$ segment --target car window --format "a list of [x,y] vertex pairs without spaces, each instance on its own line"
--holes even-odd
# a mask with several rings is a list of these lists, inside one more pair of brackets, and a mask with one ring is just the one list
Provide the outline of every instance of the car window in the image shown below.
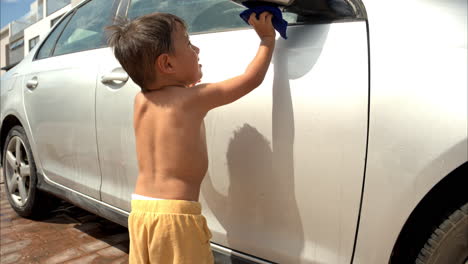
[[112,9],[112,1],[106,0],[92,0],[79,8],[66,27],[59,39],[53,53],[54,56],[75,52],[98,48],[106,46],[106,40],[104,30],[105,26],[111,23]]
[[171,13],[184,19],[188,26],[188,31],[191,33],[196,33],[225,30],[235,28],[249,27],[239,16],[239,13],[246,9],[228,0],[187,0],[183,1],[163,0],[132,0],[128,12],[128,17],[131,19],[154,12],[160,12]]
[[50,56],[53,49],[58,38],[66,25],[72,16],[71,12],[67,17],[62,20],[59,25],[57,25],[49,35],[42,45],[38,51],[38,52],[35,59],[41,59],[46,58]]
[[[246,8],[227,0],[186,0],[182,1],[166,0],[131,0],[127,16],[131,19],[154,12],[158,12],[171,13],[183,18],[188,26],[189,33],[200,33],[214,31],[220,31],[238,28],[243,28],[250,27],[240,18],[239,14]],[[283,13],[284,19],[290,23],[296,23],[298,15],[290,13]]]

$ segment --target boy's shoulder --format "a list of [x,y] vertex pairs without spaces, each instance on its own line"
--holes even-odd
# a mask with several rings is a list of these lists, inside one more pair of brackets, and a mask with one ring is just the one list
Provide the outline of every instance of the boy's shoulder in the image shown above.
[[136,112],[146,107],[148,103],[148,99],[146,93],[138,92],[135,97],[134,100],[134,111]]
[[135,105],[140,104],[142,104],[144,100],[146,100],[144,95],[141,91],[139,92],[135,95],[134,101]]
[[184,107],[187,103],[187,102],[192,100],[194,90],[190,87],[176,86],[169,87],[165,87],[161,89],[146,91],[148,92],[138,92],[135,97],[134,101],[134,105],[135,109],[150,105],[159,106],[164,106],[165,108],[172,107],[178,108],[179,107]]

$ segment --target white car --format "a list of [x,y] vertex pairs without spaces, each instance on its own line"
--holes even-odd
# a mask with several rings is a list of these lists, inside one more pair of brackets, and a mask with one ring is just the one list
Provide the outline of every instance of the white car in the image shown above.
[[[218,263],[419,263],[467,264],[468,253],[467,32],[467,0],[461,0],[371,0],[276,0],[289,23],[287,40],[278,37],[272,64],[262,85],[235,103],[210,111],[205,119],[210,166],[202,187],[200,202],[213,235],[212,246]],[[23,217],[38,217],[54,205],[51,194],[125,226],[130,209],[130,200],[138,172],[132,123],[133,98],[140,89],[128,77],[107,46],[103,27],[110,24],[115,15],[133,18],[155,11],[173,13],[183,18],[189,26],[191,41],[201,49],[200,58],[204,72],[203,82],[219,81],[239,74],[253,57],[259,40],[251,28],[240,19],[241,5],[225,0],[169,1],[160,0],[86,0],[67,13],[44,40],[17,66],[1,77],[0,145],[8,198],[13,208]]]

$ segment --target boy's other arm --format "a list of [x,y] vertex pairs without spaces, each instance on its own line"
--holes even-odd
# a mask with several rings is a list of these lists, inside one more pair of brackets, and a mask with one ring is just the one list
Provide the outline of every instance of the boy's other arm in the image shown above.
[[271,22],[272,14],[265,12],[260,15],[259,19],[256,19],[255,14],[250,15],[249,22],[254,28],[261,40],[261,42],[256,55],[248,66],[243,74],[227,80],[215,83],[201,84],[192,88],[195,93],[195,101],[198,106],[206,112],[213,108],[233,102],[245,95],[260,85],[263,81],[269,66],[275,45],[275,32]]

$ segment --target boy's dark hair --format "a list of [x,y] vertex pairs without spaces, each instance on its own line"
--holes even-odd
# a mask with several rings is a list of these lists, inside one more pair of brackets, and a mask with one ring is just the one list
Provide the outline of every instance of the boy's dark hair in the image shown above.
[[113,25],[106,27],[108,34],[108,45],[113,48],[115,56],[125,70],[134,82],[140,86],[143,92],[147,91],[147,86],[154,82],[156,78],[154,67],[157,58],[164,53],[173,53],[172,33],[175,29],[177,22],[186,27],[184,21],[180,18],[174,15],[165,13],[152,13],[138,18],[131,21],[125,18],[116,18]]

